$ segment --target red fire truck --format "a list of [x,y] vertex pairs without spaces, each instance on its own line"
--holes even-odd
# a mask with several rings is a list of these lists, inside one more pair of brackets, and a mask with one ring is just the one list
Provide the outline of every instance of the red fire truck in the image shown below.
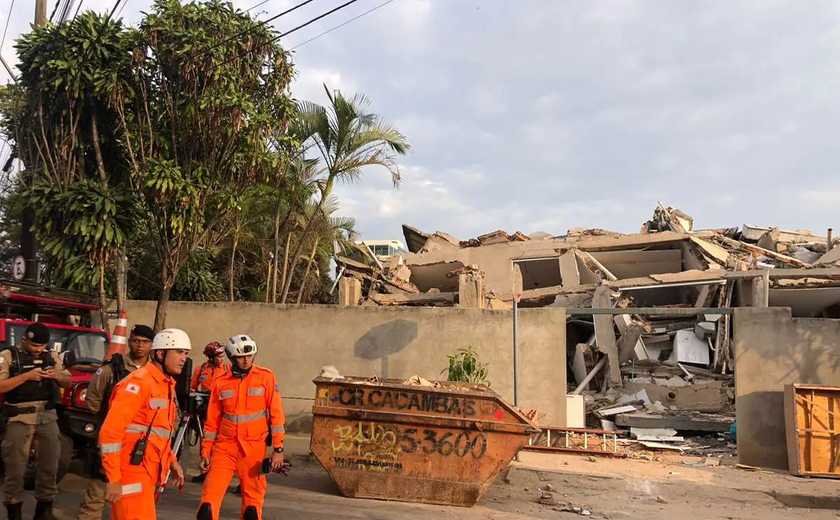
[[[101,365],[110,337],[109,331],[90,326],[92,314],[99,314],[99,307],[91,295],[83,293],[0,279],[0,351],[18,344],[27,326],[36,320],[46,324],[52,334],[49,348],[59,353],[72,376],[72,385],[70,389],[62,389],[60,402],[56,404],[62,436],[58,480],[64,477],[73,459],[85,457],[94,445],[102,419],[91,412],[84,403],[86,391],[95,371]],[[25,484],[28,489],[34,488],[34,464],[37,459],[37,446],[33,446]],[[0,440],[4,432],[4,421],[0,421]]]

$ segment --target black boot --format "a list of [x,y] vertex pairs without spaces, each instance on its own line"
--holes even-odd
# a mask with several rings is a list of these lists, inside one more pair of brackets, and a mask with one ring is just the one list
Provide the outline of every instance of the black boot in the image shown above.
[[206,479],[207,474],[206,473],[202,473],[202,474],[192,477],[191,482],[194,483],[203,483]]
[[6,504],[7,514],[8,520],[22,520],[22,503],[10,504]]
[[57,520],[54,514],[53,509],[53,501],[38,501],[36,505],[35,513],[32,520]]

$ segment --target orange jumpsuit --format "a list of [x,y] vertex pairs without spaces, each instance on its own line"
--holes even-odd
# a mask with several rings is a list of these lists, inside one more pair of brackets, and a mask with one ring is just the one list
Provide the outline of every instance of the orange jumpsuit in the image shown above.
[[[151,362],[130,374],[115,386],[110,403],[109,412],[100,430],[99,439],[102,456],[102,465],[109,483],[121,482],[122,486],[122,498],[112,505],[112,520],[147,520],[156,518],[154,495],[156,484],[165,478],[174,459],[170,442],[178,412],[175,397],[175,379],[164,374],[160,368]],[[149,430],[147,446],[141,465],[130,465],[132,452],[138,440],[145,436]]]
[[191,381],[191,391],[210,392],[215,380],[222,375],[230,370],[230,364],[224,364],[220,367],[216,367],[208,362],[205,362],[195,369]]
[[255,365],[245,377],[239,378],[229,371],[217,378],[211,392],[201,449],[202,457],[210,457],[211,463],[202,491],[201,504],[210,504],[213,520],[218,520],[222,501],[235,471],[239,475],[242,493],[242,518],[260,520],[267,486],[265,477],[261,472],[262,461],[267,455],[266,442],[270,427],[272,447],[282,448],[285,436],[285,419],[279,387],[272,371]]

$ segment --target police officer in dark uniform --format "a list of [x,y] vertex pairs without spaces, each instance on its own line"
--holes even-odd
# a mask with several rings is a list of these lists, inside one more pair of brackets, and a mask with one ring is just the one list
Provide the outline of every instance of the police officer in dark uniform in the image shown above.
[[69,388],[71,384],[70,374],[65,370],[58,354],[45,349],[51,338],[48,328],[43,323],[33,323],[26,328],[23,338],[19,345],[0,352],[0,393],[5,394],[3,410],[6,421],[6,432],[0,447],[5,468],[4,500],[9,520],[22,520],[22,503],[24,488],[24,475],[29,455],[28,450],[33,440],[37,443],[36,494],[37,505],[33,520],[54,520],[53,501],[57,491],[57,476],[61,442],[55,405],[58,395],[58,387]]

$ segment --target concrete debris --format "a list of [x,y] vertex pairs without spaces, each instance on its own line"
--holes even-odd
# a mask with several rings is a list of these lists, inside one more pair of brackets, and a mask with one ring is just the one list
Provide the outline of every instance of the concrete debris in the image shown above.
[[324,366],[321,370],[319,377],[330,378],[336,380],[341,379],[345,379],[334,366]]
[[[727,432],[734,406],[732,313],[739,307],[789,306],[794,317],[840,317],[840,250],[830,228],[824,237],[806,230],[788,230],[780,226],[745,225],[703,230],[688,212],[657,202],[650,218],[637,233],[627,234],[596,228],[571,227],[564,236],[541,231],[530,234],[498,230],[463,241],[441,231],[426,233],[406,225],[402,227],[409,253],[389,258],[373,258],[367,248],[358,248],[336,257],[340,305],[458,307],[501,311],[513,309],[515,291],[521,293],[519,307],[567,307],[567,346],[570,392],[586,397],[586,422],[589,428],[602,428],[607,420],[617,428],[644,427],[676,429],[682,437],[696,431]],[[708,414],[715,419],[699,418],[690,414]],[[614,411],[630,405],[632,410]]]
[[437,388],[441,386],[439,382],[432,382],[421,377],[417,375],[415,375],[403,381],[402,384],[407,385],[426,387]]

